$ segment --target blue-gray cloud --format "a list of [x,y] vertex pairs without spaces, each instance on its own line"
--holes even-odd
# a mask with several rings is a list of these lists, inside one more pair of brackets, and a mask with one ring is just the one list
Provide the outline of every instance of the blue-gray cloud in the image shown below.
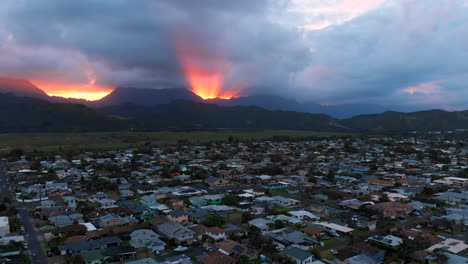
[[[272,93],[307,101],[330,102],[366,102],[418,104],[436,104],[463,107],[468,106],[460,98],[468,95],[464,84],[468,79],[468,25],[468,8],[461,0],[433,0],[363,1],[360,6],[354,6],[356,1],[331,1],[328,7],[320,1],[245,0],[231,1],[206,0],[202,1],[180,0],[118,0],[114,1],[6,0],[0,3],[0,51],[5,55],[0,57],[0,74],[28,78],[30,74],[42,75],[46,78],[86,78],[86,71],[92,69],[99,82],[115,85],[165,87],[187,85],[181,65],[176,42],[182,40],[202,51],[196,54],[207,68],[221,53],[226,61],[226,81],[235,83],[238,78],[247,83],[246,93]],[[436,91],[408,93],[410,87],[425,88],[427,83],[435,83],[441,88]]]

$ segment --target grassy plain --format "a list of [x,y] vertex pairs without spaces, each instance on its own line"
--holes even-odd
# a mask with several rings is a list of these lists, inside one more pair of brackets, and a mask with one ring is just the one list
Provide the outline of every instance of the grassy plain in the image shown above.
[[0,134],[0,152],[6,152],[15,148],[20,148],[26,151],[40,150],[42,151],[63,149],[86,150],[93,150],[116,149],[136,147],[147,145],[155,146],[173,144],[182,141],[188,141],[194,143],[203,143],[213,141],[227,141],[230,137],[241,140],[267,140],[276,137],[286,136],[291,138],[320,137],[343,136],[350,136],[353,134],[345,133],[337,133],[291,130],[273,130],[251,131],[235,130],[233,131],[204,131],[182,132],[109,132],[87,133],[50,133],[46,134],[34,133]]

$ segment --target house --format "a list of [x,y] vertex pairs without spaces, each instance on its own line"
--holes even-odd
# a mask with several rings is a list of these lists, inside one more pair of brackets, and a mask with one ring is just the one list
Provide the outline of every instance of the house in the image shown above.
[[346,235],[354,231],[354,229],[344,226],[333,223],[324,222],[318,223],[329,232],[339,235]]
[[9,218],[6,216],[1,216],[0,219],[0,233],[2,233],[6,235],[10,233]]
[[360,243],[356,243],[352,246],[352,250],[361,254],[365,254],[374,258],[383,258],[385,255],[386,251],[377,247],[371,245],[368,243],[362,242]]
[[446,177],[440,180],[435,180],[434,183],[445,184],[445,185],[454,186],[464,186],[468,185],[468,180],[467,178],[453,177]]
[[418,238],[421,238],[425,240],[431,244],[429,245],[432,245],[440,242],[444,240],[444,239],[436,235],[434,235],[430,233],[414,229],[404,229],[392,228],[391,230],[392,234],[403,236],[410,240],[414,240]]
[[220,251],[216,250],[212,251],[198,259],[199,262],[205,264],[233,264],[238,263],[236,259]]
[[432,252],[437,249],[441,249],[448,252],[455,254],[459,254],[463,252],[468,249],[468,246],[464,241],[451,238],[449,238],[436,244],[426,249],[426,251],[431,252]]
[[193,241],[195,232],[175,222],[167,221],[157,226],[157,231],[169,239],[173,239],[176,243],[181,244],[191,244]]
[[205,234],[207,236],[213,240],[214,241],[218,241],[226,239],[226,232],[221,228],[214,226],[215,227],[210,227],[206,229]]
[[370,231],[375,230],[377,225],[377,221],[375,220],[373,220],[368,217],[359,215],[356,215],[352,217],[352,221],[354,221],[357,227],[370,230]]
[[51,208],[56,207],[57,204],[56,201],[52,200],[45,200],[41,201],[41,208]]
[[116,201],[111,199],[105,198],[106,199],[102,199],[95,201],[100,204],[101,208],[105,209],[116,208],[119,206],[115,205],[115,203]]
[[114,236],[110,237],[106,237],[95,240],[91,240],[83,242],[75,243],[66,245],[58,246],[59,251],[60,249],[61,255],[72,254],[76,254],[80,253],[84,251],[88,251],[96,249],[101,249],[119,245],[123,241],[119,238]]
[[166,214],[166,215],[169,221],[175,222],[181,224],[186,224],[188,221],[188,215],[185,211],[179,210],[173,210]]
[[290,246],[283,249],[282,252],[284,255],[295,260],[297,264],[312,264],[312,263],[316,264],[323,263],[323,262],[316,260],[311,253],[300,249],[295,247]]
[[135,194],[134,192],[128,189],[121,189],[123,190],[119,190],[120,197],[123,199],[130,198],[134,196]]
[[400,238],[392,235],[388,235],[386,236],[374,236],[367,239],[369,243],[380,247],[394,249],[398,248],[403,242],[404,241]]
[[398,202],[383,202],[371,206],[374,208],[382,212],[383,216],[386,218],[396,219],[397,218],[404,218],[409,214],[414,211],[414,209],[412,205],[400,203]]
[[248,222],[248,223],[250,226],[254,226],[261,230],[261,231],[265,231],[269,229],[268,223],[269,225],[271,222],[271,221],[263,219],[264,218],[257,218],[249,221]]
[[2,237],[0,234],[0,246],[3,246],[8,245],[12,242],[18,242],[20,243],[25,241],[24,238],[24,236],[8,236]]
[[300,248],[304,250],[308,250],[319,243],[318,241],[309,237],[303,233],[290,228],[283,228],[272,231],[264,233],[273,239],[273,243],[280,248],[284,248],[291,245]]
[[195,232],[194,237],[197,240],[202,240],[204,237],[207,229],[209,228],[202,224],[195,224],[197,225],[188,226],[189,229]]
[[328,199],[328,195],[322,194],[314,194],[310,196],[312,197],[311,198],[315,200],[325,202],[323,201],[328,201],[329,197]]
[[382,263],[375,258],[374,258],[366,254],[361,254],[351,257],[348,258],[343,261],[344,264],[377,264]]
[[319,219],[319,217],[310,212],[303,210],[299,210],[295,211],[289,211],[288,213],[294,217],[301,220],[315,220]]
[[86,251],[81,252],[80,255],[84,263],[89,264],[95,264],[106,263],[108,259],[112,258],[121,261],[134,258],[136,254],[132,247],[125,246],[115,246],[113,247],[109,247],[105,248]]
[[73,196],[62,196],[62,200],[66,203],[68,207],[72,208],[76,208],[77,204],[77,203],[79,200],[79,199]]
[[217,194],[213,195],[206,195],[199,197],[203,199],[204,203],[203,205],[217,205],[221,204],[223,199],[225,195],[223,194]]
[[153,231],[149,229],[140,229],[133,231],[130,235],[131,239],[130,241],[130,245],[135,248],[143,248],[145,247],[156,253],[163,251],[165,249],[166,243],[162,241],[159,239],[159,235]]
[[350,200],[345,200],[340,202],[339,204],[341,207],[356,210],[358,210],[363,203],[363,202],[360,201],[356,199],[352,199]]
[[300,203],[300,201],[294,199],[281,196],[274,196],[270,198],[272,198],[272,202],[275,204],[286,207],[291,207],[298,206]]
[[83,217],[84,217],[81,213],[71,212],[61,212],[60,214],[53,216],[49,216],[48,220],[52,225],[58,227],[62,227],[75,224],[76,223],[83,223]]
[[[457,255],[445,252],[443,253],[446,257],[447,255],[447,261],[444,263],[449,264],[453,264],[468,263],[468,257],[462,256]],[[440,264],[440,261],[438,261],[435,259],[433,258],[436,256],[432,255],[430,255],[425,258],[428,264]]]
[[245,257],[250,260],[255,259],[258,257],[258,252],[252,249],[246,247],[242,245],[235,241],[229,239],[216,243],[215,246],[218,247],[221,252],[231,256],[235,258]]
[[149,195],[145,195],[140,198],[140,202],[145,206],[149,207],[156,204],[157,202],[156,198],[153,196]]
[[210,213],[209,211],[204,209],[198,208],[191,208],[185,211],[188,215],[190,220],[194,222],[199,223],[203,222]]
[[211,187],[219,187],[224,186],[230,183],[229,182],[229,181],[225,179],[214,177],[210,177],[205,180],[205,182]]
[[459,193],[455,192],[444,192],[442,193],[438,193],[434,199],[450,204],[461,203],[468,203],[468,192]]
[[124,223],[123,219],[120,216],[112,214],[108,214],[99,218],[99,225],[103,228],[108,228],[117,226],[121,225],[125,224]]
[[178,199],[174,199],[170,201],[170,207],[174,209],[184,209],[186,205],[185,204],[184,200]]
[[156,259],[150,258],[146,258],[142,259],[128,262],[125,264],[158,264],[160,263],[155,260]]
[[190,257],[184,254],[180,254],[178,255],[170,255],[160,259],[158,257],[158,264],[195,264],[191,259]]
[[240,236],[247,235],[248,232],[247,231],[245,228],[231,224],[227,224],[224,226],[224,230],[227,236],[229,236],[233,234],[240,237]]
[[325,229],[321,227],[317,226],[307,226],[302,228],[301,227],[300,231],[312,237],[319,237],[324,235]]

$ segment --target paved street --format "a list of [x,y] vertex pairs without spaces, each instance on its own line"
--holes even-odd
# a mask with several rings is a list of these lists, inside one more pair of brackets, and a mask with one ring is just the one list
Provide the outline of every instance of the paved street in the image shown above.
[[2,194],[11,199],[12,203],[18,210],[19,219],[21,224],[24,228],[25,241],[28,245],[28,249],[26,249],[30,251],[30,259],[35,263],[44,264],[42,263],[47,263],[47,259],[42,249],[38,237],[38,233],[34,229],[28,214],[28,210],[24,205],[17,203],[15,198],[10,188],[10,184],[7,178],[2,164],[0,164],[0,187]]

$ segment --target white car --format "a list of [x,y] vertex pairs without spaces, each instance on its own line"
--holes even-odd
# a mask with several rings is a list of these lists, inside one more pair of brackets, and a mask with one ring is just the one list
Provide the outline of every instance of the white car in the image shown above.
[[188,250],[188,247],[179,246],[175,248],[174,251],[178,252],[182,252]]

